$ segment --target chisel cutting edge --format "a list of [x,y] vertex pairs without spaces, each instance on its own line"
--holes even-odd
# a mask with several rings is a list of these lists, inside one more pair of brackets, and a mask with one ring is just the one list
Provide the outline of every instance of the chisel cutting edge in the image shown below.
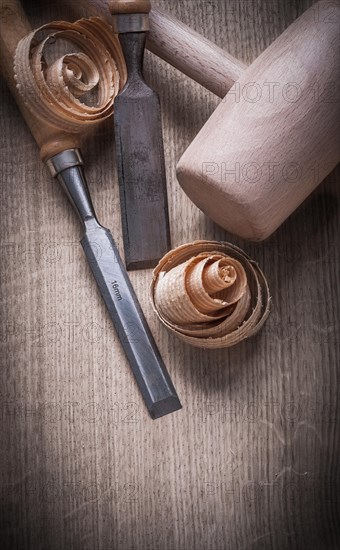
[[151,6],[149,0],[115,0],[108,3],[113,17],[113,29],[118,33],[128,72],[127,82],[116,98],[114,105],[114,118],[117,161],[125,258],[127,269],[142,269],[154,267],[167,251],[171,248],[163,141],[159,97],[144,81],[142,70],[146,35],[149,28],[148,17]]

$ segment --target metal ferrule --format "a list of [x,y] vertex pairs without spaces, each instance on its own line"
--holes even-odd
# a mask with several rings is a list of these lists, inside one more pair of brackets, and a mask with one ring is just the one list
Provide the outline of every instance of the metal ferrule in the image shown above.
[[74,209],[85,226],[87,222],[92,223],[98,223],[90,195],[88,189],[87,184],[83,170],[83,161],[79,149],[68,149],[50,158],[46,163],[53,177],[57,177],[68,197]]
[[57,177],[59,173],[68,168],[75,166],[82,166],[84,163],[80,151],[77,149],[68,149],[54,156],[47,160],[46,164],[51,172],[52,177]]
[[113,17],[113,28],[115,33],[120,33],[141,32],[145,32],[149,31],[149,14],[119,14],[114,16]]

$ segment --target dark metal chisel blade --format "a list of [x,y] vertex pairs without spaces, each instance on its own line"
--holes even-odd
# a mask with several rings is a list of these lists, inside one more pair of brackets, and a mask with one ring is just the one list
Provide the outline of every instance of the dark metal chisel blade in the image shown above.
[[154,267],[160,259],[170,248],[170,230],[169,225],[163,145],[163,139],[161,133],[161,119],[158,95],[150,89],[145,88],[147,95],[135,98],[123,95],[117,98],[115,104],[115,129],[117,162],[120,186],[121,213],[126,265],[128,269],[140,269]]
[[111,233],[96,222],[91,223],[95,226],[87,230],[81,243],[120,340],[142,394],[151,417],[155,419],[180,409],[181,404],[142,311],[113,239]]
[[117,164],[119,177],[122,225],[126,265],[128,269],[140,269],[154,267],[157,263],[171,247],[164,157],[160,107],[158,95],[143,83],[137,94],[129,86],[115,99],[115,129]]

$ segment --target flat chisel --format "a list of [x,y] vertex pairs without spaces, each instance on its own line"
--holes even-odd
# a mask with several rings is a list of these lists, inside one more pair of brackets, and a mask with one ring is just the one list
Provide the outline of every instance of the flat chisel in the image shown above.
[[151,7],[149,0],[114,0],[109,2],[110,11],[113,16],[113,29],[118,33],[127,68],[128,76],[125,86],[116,98],[114,105],[114,117],[117,161],[125,258],[127,269],[142,269],[154,267],[164,254],[171,248],[162,129],[159,96],[145,82],[143,76],[143,62],[146,34],[149,28],[148,18]]
[[76,146],[77,138],[73,135],[54,129],[47,120],[43,121],[32,111],[28,109],[22,95],[18,90],[14,76],[13,62],[18,42],[29,34],[31,30],[18,0],[2,0],[0,7],[0,61],[1,71],[17,101],[19,107],[41,150],[41,155],[54,177],[58,178],[82,222],[85,234],[81,242],[86,256],[120,340],[147,407],[152,418],[158,418],[181,408],[180,402],[141,309],[111,234],[108,230],[99,224],[91,200],[85,179],[80,152]]

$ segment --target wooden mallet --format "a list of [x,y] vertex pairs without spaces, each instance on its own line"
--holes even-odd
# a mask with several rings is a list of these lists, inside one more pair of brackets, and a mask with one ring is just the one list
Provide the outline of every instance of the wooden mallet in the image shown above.
[[[292,24],[270,47],[265,50],[248,69],[245,65],[162,10],[153,7],[150,14],[150,30],[146,44],[147,48],[210,90],[224,99],[179,161],[177,173],[180,184],[194,203],[218,224],[230,232],[249,239],[260,240],[272,234],[334,168],[339,161],[340,142],[339,83],[340,64],[338,42],[339,36],[340,0],[317,2]],[[111,17],[105,2],[98,0],[77,0],[71,7],[80,15],[100,15],[110,21]]]
[[193,202],[213,220],[228,231],[246,239],[261,240],[271,235],[335,167],[340,159],[340,65],[339,42],[340,2],[321,1],[311,7],[300,17],[248,68],[182,25],[160,13],[153,13],[149,43],[150,49],[219,95],[230,91],[191,144],[178,163],[177,174],[181,186]]

